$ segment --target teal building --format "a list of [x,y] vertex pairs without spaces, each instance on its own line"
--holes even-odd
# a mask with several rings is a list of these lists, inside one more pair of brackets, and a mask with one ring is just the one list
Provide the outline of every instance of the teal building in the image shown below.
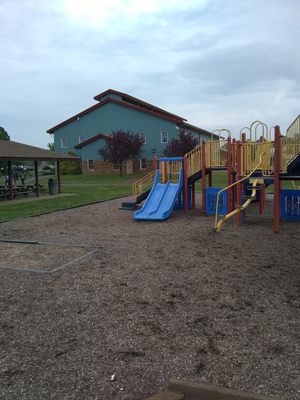
[[109,89],[94,97],[97,103],[85,110],[58,124],[46,131],[54,136],[55,152],[66,153],[71,151],[81,158],[83,174],[96,174],[118,172],[119,166],[104,161],[99,154],[99,149],[105,145],[104,137],[118,130],[129,130],[140,135],[144,140],[140,159],[127,162],[124,170],[129,173],[147,169],[152,165],[153,157],[160,157],[169,142],[178,135],[179,129],[184,129],[194,135],[199,143],[202,138],[207,140],[211,139],[211,133],[198,127],[188,124],[186,119],[124,93]]

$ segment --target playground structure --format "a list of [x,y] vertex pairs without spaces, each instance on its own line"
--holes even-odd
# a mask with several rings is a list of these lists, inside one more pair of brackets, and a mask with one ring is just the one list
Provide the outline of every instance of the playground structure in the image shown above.
[[[186,213],[195,207],[195,183],[201,178],[202,200],[202,215],[215,215],[215,229],[218,233],[225,221],[235,216],[237,225],[241,225],[241,213],[258,197],[260,214],[265,210],[265,189],[272,183],[274,187],[273,231],[279,232],[280,218],[295,220],[300,220],[300,191],[295,183],[300,180],[300,114],[288,128],[285,136],[281,135],[279,126],[268,128],[266,124],[260,121],[254,121],[250,126],[241,129],[239,140],[232,138],[230,130],[223,128],[212,131],[219,134],[219,140],[204,141],[181,159],[177,157],[154,160],[154,170],[138,181],[133,186],[133,193],[136,197],[136,203],[146,200],[142,209],[133,214],[135,219],[156,220],[162,220],[168,218],[175,207],[182,207]],[[227,186],[223,188],[212,188],[212,171],[227,171]],[[281,185],[284,180],[293,182],[294,189],[284,190]],[[155,214],[154,209],[163,209],[165,204],[168,212]],[[224,132],[228,133],[225,139],[220,136]],[[172,196],[169,188],[173,185]]]

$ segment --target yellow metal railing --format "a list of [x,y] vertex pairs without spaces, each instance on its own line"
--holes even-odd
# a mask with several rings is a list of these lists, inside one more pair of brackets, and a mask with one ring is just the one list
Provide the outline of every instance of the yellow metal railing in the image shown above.
[[286,134],[286,136],[291,138],[296,136],[300,134],[300,114],[299,114],[288,128]]
[[193,149],[193,150],[186,154],[187,160],[187,175],[188,177],[191,176],[196,173],[201,169],[202,165],[202,163],[201,146],[197,146],[197,147]]
[[274,156],[273,158],[274,150],[274,144],[271,142],[262,142],[260,143],[248,142],[242,144],[242,161],[241,159],[242,168],[241,175],[248,175],[256,167],[259,160],[259,168],[262,172],[263,175],[268,176],[273,174],[273,166]]
[[174,183],[177,183],[179,179],[181,168],[182,170],[182,161],[174,161],[170,162],[166,161],[163,161],[159,163],[160,173],[160,179],[161,183],[166,183],[164,182],[170,181]]
[[287,167],[289,163],[300,151],[300,134],[295,134],[294,136],[286,137],[282,137],[281,140],[281,146],[282,150],[281,155],[281,168],[280,168],[282,172],[286,172],[287,171]]
[[[205,166],[209,168],[218,167],[222,167],[226,166],[228,161],[227,140],[221,140],[217,141],[211,141],[205,142]],[[187,158],[187,175],[188,177],[198,172],[202,167],[202,148],[200,144],[193,150],[186,154]]]
[[228,158],[227,145],[227,140],[220,140],[218,141],[214,141],[206,142],[205,145],[205,163],[207,167],[223,167],[227,165]]
[[144,193],[150,189],[152,187],[154,179],[155,171],[152,171],[137,181],[132,185],[132,188],[133,196],[138,196]]

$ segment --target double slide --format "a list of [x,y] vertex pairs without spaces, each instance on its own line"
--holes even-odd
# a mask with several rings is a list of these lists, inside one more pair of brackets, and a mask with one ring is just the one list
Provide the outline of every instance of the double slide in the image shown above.
[[160,183],[160,170],[158,169],[155,174],[154,183],[151,190],[149,195],[146,200],[142,208],[134,213],[133,218],[136,220],[154,220],[152,221],[164,220],[170,217],[172,213],[176,203],[178,197],[183,186],[183,169],[182,167],[179,174],[179,178],[177,184],[170,181],[164,183]]

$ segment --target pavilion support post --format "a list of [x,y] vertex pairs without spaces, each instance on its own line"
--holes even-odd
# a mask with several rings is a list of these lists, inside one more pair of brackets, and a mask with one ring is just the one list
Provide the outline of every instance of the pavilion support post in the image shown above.
[[8,175],[9,191],[9,200],[13,200],[13,190],[12,177],[12,173],[11,162],[9,159],[8,164]]
[[60,171],[60,161],[57,161],[56,164],[56,170],[57,178],[58,190],[58,194],[61,194],[61,186]]
[[39,183],[38,170],[38,162],[36,159],[34,162],[35,179],[35,185],[36,197],[39,197],[40,191]]

